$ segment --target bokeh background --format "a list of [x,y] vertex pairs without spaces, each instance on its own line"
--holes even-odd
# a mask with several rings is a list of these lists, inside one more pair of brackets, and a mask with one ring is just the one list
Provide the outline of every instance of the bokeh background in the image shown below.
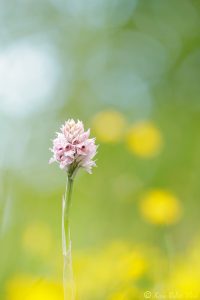
[[86,128],[90,127],[99,145],[97,164],[92,176],[80,171],[75,182],[71,215],[71,224],[73,247],[73,262],[78,300],[196,299],[200,299],[200,221],[199,216],[200,200],[200,141],[199,137],[200,123],[200,0],[62,0],[2,1],[0,13],[0,209],[0,300],[62,300],[61,198],[65,188],[66,174],[55,165],[49,166],[51,140],[67,118],[82,119]]

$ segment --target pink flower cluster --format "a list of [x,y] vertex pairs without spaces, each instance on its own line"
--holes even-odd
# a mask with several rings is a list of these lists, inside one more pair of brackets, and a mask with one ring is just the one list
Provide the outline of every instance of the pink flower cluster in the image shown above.
[[73,119],[69,119],[61,128],[61,131],[57,133],[57,137],[53,141],[53,148],[49,150],[53,151],[53,156],[48,163],[57,162],[59,163],[61,169],[63,169],[72,174],[76,170],[79,168],[83,168],[89,173],[91,173],[92,167],[96,165],[93,159],[96,154],[97,150],[97,145],[95,145],[95,138],[89,138],[90,133],[90,129],[84,132],[84,127],[82,122],[78,120],[76,123]]

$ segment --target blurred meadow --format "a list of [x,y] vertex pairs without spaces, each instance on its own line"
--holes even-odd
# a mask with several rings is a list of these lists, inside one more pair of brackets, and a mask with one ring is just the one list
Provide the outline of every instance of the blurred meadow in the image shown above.
[[200,299],[200,154],[200,0],[53,0],[7,1],[1,0],[0,19],[0,199],[0,300],[63,300],[62,275],[63,263],[61,241],[61,202],[65,187],[66,175],[57,165],[49,166],[51,140],[67,118],[81,119],[96,138],[99,145],[96,167],[91,176],[81,170],[75,181],[71,219],[73,261],[76,289],[76,300]]

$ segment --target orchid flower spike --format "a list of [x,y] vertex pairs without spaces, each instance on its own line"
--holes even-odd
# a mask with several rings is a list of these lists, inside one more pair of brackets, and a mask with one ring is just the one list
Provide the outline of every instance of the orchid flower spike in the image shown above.
[[54,156],[50,159],[49,163],[55,162],[59,163],[60,168],[66,171],[70,177],[74,176],[79,168],[85,169],[88,173],[92,174],[92,168],[97,165],[93,159],[97,152],[97,146],[95,143],[95,138],[89,138],[90,132],[90,128],[85,132],[83,124],[79,119],[76,123],[73,119],[69,119],[65,124],[61,126],[60,131],[61,132],[57,132],[57,136],[53,141],[53,147],[51,150]]

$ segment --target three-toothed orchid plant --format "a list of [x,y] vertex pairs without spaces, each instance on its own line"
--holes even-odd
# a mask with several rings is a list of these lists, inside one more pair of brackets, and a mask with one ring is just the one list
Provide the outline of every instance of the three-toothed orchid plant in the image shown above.
[[66,191],[63,197],[62,216],[62,238],[64,261],[64,268],[63,279],[65,299],[70,300],[75,300],[75,294],[73,284],[72,260],[71,253],[71,241],[70,237],[69,214],[69,210],[71,203],[71,199],[73,183],[74,178],[78,170],[81,168],[85,169],[89,173],[91,173],[93,167],[96,166],[95,162],[93,159],[97,152],[97,146],[95,143],[95,138],[89,138],[90,130],[85,131],[83,124],[79,119],[76,123],[73,119],[69,119],[60,129],[60,132],[57,132],[57,137],[53,141],[53,148],[49,150],[53,151],[53,156],[50,160],[49,163],[57,162],[61,169],[65,170],[67,174],[67,180]]

